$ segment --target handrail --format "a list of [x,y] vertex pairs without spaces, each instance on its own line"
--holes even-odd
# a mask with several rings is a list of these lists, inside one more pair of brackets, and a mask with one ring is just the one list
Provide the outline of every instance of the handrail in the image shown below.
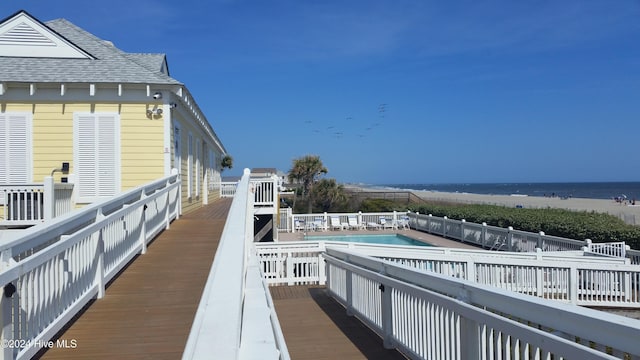
[[147,244],[161,231],[168,228],[171,221],[179,216],[180,184],[179,178],[175,174],[124,193],[112,199],[90,205],[84,208],[35,226],[0,244],[0,285],[4,291],[0,298],[0,326],[5,329],[2,333],[2,343],[11,340],[19,340],[19,346],[12,347],[6,346],[0,352],[0,359],[30,359],[93,298],[103,298],[106,284],[136,255],[145,253]]
[[[567,358],[616,358],[611,353],[619,357],[640,355],[637,340],[640,336],[640,321],[576,306],[484,286],[467,281],[429,272],[425,272],[362,255],[352,251],[333,249],[327,249],[325,256],[327,263],[327,286],[331,295],[347,308],[347,313],[354,314],[380,335],[388,347],[396,347],[416,357],[439,357],[436,353],[442,349],[450,349],[454,352],[471,352],[463,354],[461,358],[477,358],[495,345],[512,354],[524,348],[529,349],[543,358],[550,354]],[[416,339],[419,334],[431,333],[431,339],[426,343]],[[451,328],[437,325],[445,323],[450,324]]]
[[551,298],[557,301],[586,306],[640,308],[640,295],[636,290],[640,285],[640,267],[630,264],[628,259],[609,257],[594,257],[585,251],[524,253],[430,247],[419,247],[323,241],[305,241],[280,243],[261,243],[256,245],[266,280],[271,285],[325,284],[325,264],[320,254],[328,248],[356,251],[360,254],[384,259],[420,270],[434,272],[516,292],[525,293],[542,298]]
[[182,359],[209,359],[213,355],[221,359],[262,358],[273,359],[288,359],[289,355],[277,319],[269,291],[266,286],[256,256],[251,254],[256,251],[253,244],[253,205],[255,188],[250,189],[249,169],[245,169],[244,174],[236,188],[235,193],[210,272],[192,326]]

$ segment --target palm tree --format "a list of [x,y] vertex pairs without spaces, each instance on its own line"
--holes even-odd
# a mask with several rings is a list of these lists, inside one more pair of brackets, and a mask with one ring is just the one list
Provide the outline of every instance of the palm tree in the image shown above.
[[306,155],[293,161],[293,165],[289,172],[288,177],[291,182],[298,182],[302,184],[302,196],[307,198],[308,202],[308,212],[311,213],[313,204],[312,193],[313,185],[317,182],[321,175],[326,174],[328,171],[321,161],[319,156],[315,155]]
[[324,212],[342,210],[346,205],[348,198],[343,185],[337,183],[335,179],[320,179],[315,185],[312,190],[316,205]]

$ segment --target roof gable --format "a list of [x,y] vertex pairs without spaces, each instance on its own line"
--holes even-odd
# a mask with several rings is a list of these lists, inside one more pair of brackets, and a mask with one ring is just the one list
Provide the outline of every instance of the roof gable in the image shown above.
[[25,11],[19,12],[0,23],[0,56],[7,57],[57,58],[92,59],[92,56],[75,45],[62,36],[34,18]]

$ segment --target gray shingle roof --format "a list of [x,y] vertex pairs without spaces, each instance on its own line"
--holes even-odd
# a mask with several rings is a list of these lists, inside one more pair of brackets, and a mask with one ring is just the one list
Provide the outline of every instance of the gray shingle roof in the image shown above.
[[103,40],[84,30],[64,19],[57,19],[45,23],[49,28],[94,57],[95,59],[37,58],[15,57],[0,57],[0,81],[15,82],[96,83],[124,83],[182,85],[182,83],[162,72],[164,62],[167,57],[163,54],[143,54],[127,53],[115,47],[111,42]]

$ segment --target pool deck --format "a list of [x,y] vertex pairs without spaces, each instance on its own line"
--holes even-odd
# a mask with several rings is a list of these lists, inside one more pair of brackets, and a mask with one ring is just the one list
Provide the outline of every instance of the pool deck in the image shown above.
[[439,236],[415,230],[406,230],[401,229],[397,230],[363,230],[359,231],[347,230],[335,230],[319,231],[288,233],[282,233],[278,234],[279,239],[278,240],[282,242],[289,241],[302,241],[305,234],[310,237],[313,236],[329,236],[333,235],[337,236],[348,235],[371,235],[394,234],[400,234],[419,241],[425,242],[434,246],[451,248],[474,249],[480,249],[479,247],[469,244],[462,243],[456,240],[449,239]]

